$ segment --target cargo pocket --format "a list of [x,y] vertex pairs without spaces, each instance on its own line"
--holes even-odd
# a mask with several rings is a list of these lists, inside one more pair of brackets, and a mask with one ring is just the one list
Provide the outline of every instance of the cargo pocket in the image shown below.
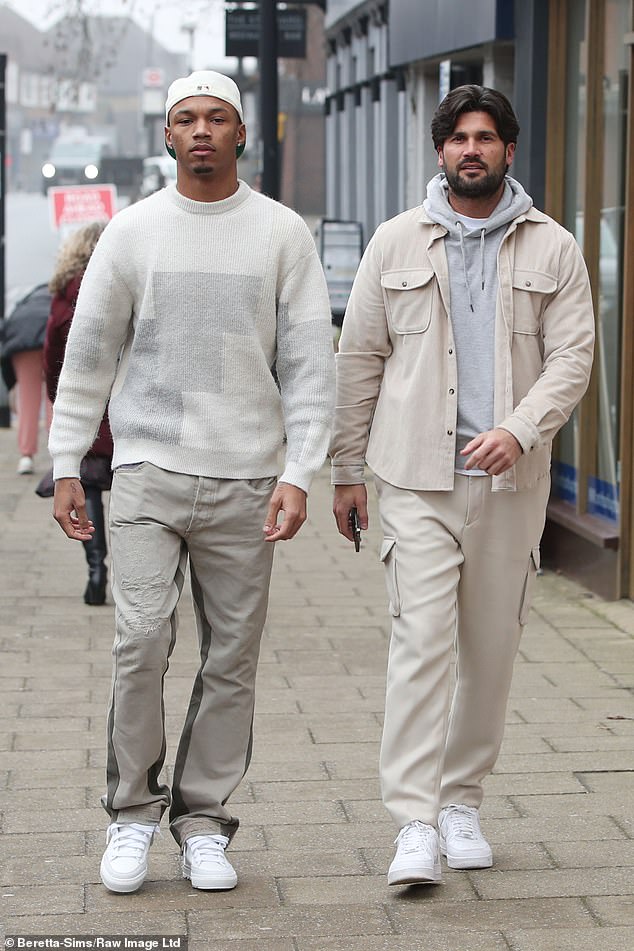
[[392,616],[397,617],[400,615],[400,600],[397,580],[396,547],[396,537],[384,537],[381,547],[380,554],[380,559],[384,566],[385,570],[386,584],[389,601],[388,610]]
[[531,605],[535,579],[540,566],[540,551],[538,546],[531,550],[527,574],[525,580],[520,606],[519,617],[519,623],[524,626],[528,619]]

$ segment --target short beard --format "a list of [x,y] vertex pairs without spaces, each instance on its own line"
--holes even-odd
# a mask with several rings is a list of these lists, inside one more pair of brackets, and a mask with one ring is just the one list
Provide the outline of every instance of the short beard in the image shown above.
[[197,167],[193,167],[192,171],[197,175],[207,175],[213,173],[213,169],[208,166],[199,166]]
[[450,172],[445,168],[445,174],[451,191],[460,198],[488,198],[493,196],[499,189],[505,177],[509,167],[506,165],[503,171],[490,171],[482,178],[471,181],[459,177],[459,172]]

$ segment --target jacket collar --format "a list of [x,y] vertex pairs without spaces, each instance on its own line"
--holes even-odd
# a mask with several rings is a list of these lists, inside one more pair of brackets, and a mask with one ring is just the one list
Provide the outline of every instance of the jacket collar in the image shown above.
[[[517,216],[514,220],[515,224],[527,220],[539,223],[546,223],[551,219],[544,213],[532,206],[528,211]],[[419,213],[417,219],[420,223],[435,225],[441,235],[445,235],[447,232],[443,226],[439,225],[431,219],[422,204],[418,208]]]
[[[428,248],[437,239],[445,237],[448,232],[445,227],[433,221],[426,212],[425,208],[421,205],[418,210],[417,221],[422,224],[432,226],[429,241]],[[519,224],[528,221],[540,224],[548,223],[551,219],[545,214],[532,206],[528,211],[519,215],[509,223],[507,234]]]

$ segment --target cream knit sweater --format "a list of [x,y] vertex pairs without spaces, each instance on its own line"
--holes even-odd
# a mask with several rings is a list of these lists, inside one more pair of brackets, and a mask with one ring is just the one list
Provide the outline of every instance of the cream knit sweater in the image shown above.
[[[278,474],[278,454],[286,434],[286,459],[280,479],[306,490],[327,453],[334,401],[334,364],[327,288],[312,236],[298,214],[241,184],[229,199],[207,204],[187,199],[173,185],[118,213],[104,231],[82,281],[58,389],[49,443],[55,478],[78,477],[80,461],[92,443],[107,402],[115,447],[113,467],[146,460],[169,471],[238,480]],[[271,371],[275,363],[279,389]]]

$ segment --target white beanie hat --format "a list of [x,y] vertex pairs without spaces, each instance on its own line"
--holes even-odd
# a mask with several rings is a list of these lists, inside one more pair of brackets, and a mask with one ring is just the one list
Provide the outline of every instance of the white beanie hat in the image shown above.
[[169,86],[165,106],[166,125],[169,123],[169,113],[172,107],[182,100],[193,96],[208,95],[222,100],[233,106],[238,114],[241,122],[244,121],[239,88],[232,79],[220,73],[209,70],[200,70],[192,73],[187,77],[178,78]]

